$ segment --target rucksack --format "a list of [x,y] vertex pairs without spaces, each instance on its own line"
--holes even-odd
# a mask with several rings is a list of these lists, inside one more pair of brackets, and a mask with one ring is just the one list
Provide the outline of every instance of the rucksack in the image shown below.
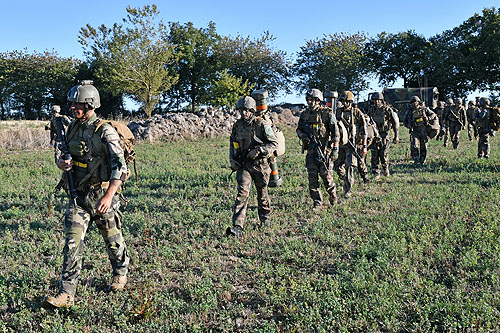
[[96,127],[95,132],[97,132],[100,127],[106,123],[110,124],[115,130],[118,134],[120,138],[120,145],[124,152],[124,158],[128,168],[126,179],[128,179],[131,173],[129,165],[133,163],[136,182],[138,181],[138,177],[136,169],[136,155],[133,146],[135,142],[135,138],[131,130],[124,124],[117,121],[109,120],[100,120]]
[[496,106],[495,106],[490,109],[490,128],[495,131],[496,131],[500,130],[500,107]]

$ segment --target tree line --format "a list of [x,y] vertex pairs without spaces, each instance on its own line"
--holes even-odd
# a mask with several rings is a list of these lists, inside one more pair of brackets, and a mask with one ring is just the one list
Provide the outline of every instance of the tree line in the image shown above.
[[41,119],[47,116],[51,104],[66,105],[66,93],[78,80],[91,78],[101,94],[102,106],[99,113],[106,117],[127,116],[132,114],[124,107],[124,97],[129,97],[141,106],[136,115],[150,115],[173,109],[194,111],[201,105],[229,108],[234,105],[238,97],[258,88],[267,88],[272,98],[283,92],[289,93],[294,90],[301,93],[312,87],[324,90],[351,90],[358,94],[367,89],[369,80],[376,77],[382,85],[390,86],[402,78],[405,87],[437,86],[443,97],[461,97],[476,90],[491,91],[493,99],[498,98],[500,87],[500,9],[486,7],[480,14],[476,13],[457,27],[427,38],[412,30],[396,33],[383,32],[370,38],[364,33],[341,33],[327,34],[304,43],[294,59],[284,51],[273,47],[274,37],[269,31],[256,38],[240,35],[224,36],[217,33],[215,23],[199,28],[190,23],[164,22],[159,18],[159,11],[156,5],[139,8],[126,7],[127,14],[119,24],[94,26],[86,25],[80,29],[78,40],[84,49],[85,59],[59,57],[56,51],[35,52],[30,54],[26,49],[0,53],[0,119],[15,117],[27,119]]

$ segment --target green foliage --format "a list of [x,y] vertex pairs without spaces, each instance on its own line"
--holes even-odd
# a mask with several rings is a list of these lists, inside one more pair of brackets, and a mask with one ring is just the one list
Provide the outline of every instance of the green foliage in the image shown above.
[[194,112],[196,105],[200,103],[205,103],[210,100],[209,92],[211,83],[215,78],[217,70],[215,66],[214,50],[218,37],[214,23],[210,22],[207,28],[195,28],[193,24],[190,22],[183,25],[176,23],[170,23],[170,33],[168,37],[171,44],[175,46],[175,51],[180,60],[171,65],[172,70],[179,75],[179,80],[168,94],[178,106],[183,102],[188,101],[191,106],[191,111]]
[[492,137],[492,154],[489,160],[476,160],[477,142],[462,140],[458,149],[444,148],[441,141],[429,142],[428,165],[416,169],[408,156],[409,139],[407,131],[402,128],[400,145],[391,145],[390,155],[392,176],[364,185],[356,181],[353,198],[313,214],[307,187],[307,174],[294,129],[286,129],[287,154],[278,161],[284,185],[270,190],[273,211],[271,228],[264,230],[259,229],[255,189],[251,191],[243,239],[226,238],[223,231],[230,225],[236,186],[234,176],[229,180],[228,138],[206,139],[193,142],[142,144],[137,146],[139,182],[129,181],[124,195],[130,200],[124,211],[123,230],[131,260],[128,289],[121,293],[109,294],[102,291],[111,276],[105,245],[95,225],[87,232],[83,254],[83,269],[77,293],[77,305],[70,310],[48,310],[41,307],[43,295],[56,292],[61,267],[64,238],[62,217],[67,199],[63,193],[51,194],[61,172],[54,166],[52,152],[23,152],[3,155],[0,161],[0,289],[0,329],[6,331],[58,331],[63,332],[104,331],[142,332],[147,331],[283,331],[287,332],[386,331],[472,331],[487,332],[500,330],[499,270],[500,232],[497,205],[500,199],[498,137]]
[[364,47],[366,36],[361,33],[352,34],[338,33],[326,35],[320,39],[306,41],[306,45],[302,46],[294,66],[294,71],[297,78],[296,87],[299,91],[303,92],[313,88],[317,88],[323,91],[328,90],[333,90],[341,92],[347,90],[351,90],[358,93],[368,87],[367,78],[369,71],[366,63]]
[[252,90],[254,86],[248,83],[248,81],[244,81],[240,78],[235,77],[227,72],[229,71],[227,70],[217,73],[217,79],[213,83],[211,94],[211,104],[218,107],[224,107],[231,108],[235,107],[237,100],[242,96],[249,95]]
[[102,71],[97,71],[96,75],[111,91],[122,92],[140,103],[143,111],[149,118],[160,100],[161,94],[166,91],[179,79],[169,71],[168,65],[176,61],[172,46],[167,39],[167,29],[162,22],[154,22],[159,12],[155,4],[138,9],[127,7],[127,17],[123,19],[124,25],[114,23],[111,29],[103,25],[96,29],[89,25],[80,30],[79,40],[82,45],[87,48],[87,54],[90,61],[98,61],[102,66]]
[[233,38],[232,36],[222,36],[219,40],[216,50],[216,56],[219,70],[228,69],[230,74],[249,82],[250,84],[254,84],[256,89],[265,88],[268,90],[271,97],[276,97],[280,91],[290,92],[290,80],[291,76],[290,67],[290,62],[285,51],[274,49],[271,44],[275,39],[268,30],[259,38],[251,39],[249,36],[245,37],[239,35]]

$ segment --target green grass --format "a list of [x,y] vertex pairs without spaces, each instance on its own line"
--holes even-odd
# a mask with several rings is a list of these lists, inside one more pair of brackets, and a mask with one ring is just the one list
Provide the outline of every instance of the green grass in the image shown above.
[[66,203],[64,193],[52,194],[59,173],[53,162],[53,152],[4,154],[0,160],[0,331],[108,332],[113,331],[234,331],[285,332],[318,331],[489,331],[500,330],[500,224],[498,216],[500,154],[497,136],[492,141],[492,157],[488,160],[476,160],[477,142],[469,142],[464,131],[460,148],[455,151],[434,140],[429,144],[428,165],[416,169],[410,161],[408,132],[403,127],[400,145],[391,145],[392,177],[365,185],[356,184],[354,198],[314,214],[308,191],[304,159],[293,130],[287,130],[287,154],[278,162],[285,185],[270,190],[273,212],[272,226],[264,232],[258,228],[255,189],[251,191],[250,208],[242,241],[225,237],[225,228],[231,224],[232,206],[236,191],[234,175],[228,180],[228,138],[182,143],[145,144],[137,146],[139,182],[129,181],[125,194],[130,201],[124,211],[124,233],[132,260],[129,289],[112,295],[102,291],[110,279],[110,267],[103,242],[94,225],[86,238],[82,273],[75,306],[69,310],[47,310],[40,305],[44,295],[56,291],[61,267],[64,238],[62,216]]

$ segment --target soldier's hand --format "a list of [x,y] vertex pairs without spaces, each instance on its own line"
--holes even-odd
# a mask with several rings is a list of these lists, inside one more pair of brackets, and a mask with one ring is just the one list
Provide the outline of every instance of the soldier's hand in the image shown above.
[[249,151],[251,152],[248,153],[248,157],[253,160],[259,155],[259,150],[255,148]]
[[493,137],[495,136],[495,132],[491,129],[490,129],[489,134],[492,138]]
[[231,160],[231,169],[235,171],[240,169],[241,168],[241,164],[237,161],[235,160]]
[[71,160],[65,160],[62,158],[60,156],[56,163],[57,167],[61,169],[62,170],[67,171],[71,170],[73,165],[73,161]]
[[334,148],[333,153],[332,151],[332,156],[333,160],[337,160],[339,155],[339,153],[338,148]]
[[111,206],[113,196],[104,195],[103,197],[98,200],[94,208],[101,214],[104,214],[108,212]]
[[399,137],[394,137],[393,142],[394,144],[398,144],[399,142]]

